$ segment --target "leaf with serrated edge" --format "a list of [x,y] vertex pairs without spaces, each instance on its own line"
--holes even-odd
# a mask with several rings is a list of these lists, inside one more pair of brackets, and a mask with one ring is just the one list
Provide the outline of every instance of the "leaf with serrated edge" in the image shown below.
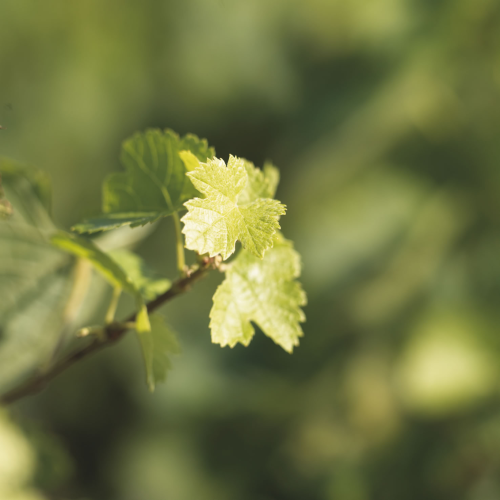
[[151,324],[151,331],[139,336],[142,351],[146,370],[146,378],[148,386],[151,392],[155,389],[156,383],[166,380],[167,373],[171,368],[171,362],[169,358],[169,354],[179,354],[180,350],[176,337],[166,325],[162,316],[156,314],[151,316],[150,320]]
[[215,155],[214,149],[208,146],[207,141],[190,134],[181,138],[171,130],[161,131],[153,128],[143,133],[138,133],[123,143],[121,159],[126,171],[109,175],[105,181],[103,191],[104,196],[103,206],[105,214],[98,217],[89,219],[73,227],[76,232],[89,233],[111,229],[125,225],[136,227],[170,215],[183,208],[183,203],[199,194],[185,174],[188,170],[180,152],[189,152],[197,160],[205,161]]
[[107,254],[98,248],[95,244],[88,240],[60,231],[50,238],[53,245],[73,255],[88,260],[99,273],[114,287],[122,289],[131,294],[135,299],[138,311],[136,321],[136,328],[138,333],[150,331],[150,327],[146,305],[140,292],[120,265],[116,262]]
[[[236,241],[240,241],[245,249],[258,257],[263,258],[265,251],[273,245],[273,236],[279,228],[279,217],[285,213],[286,207],[278,201],[267,198],[257,198],[250,202],[239,204],[238,196],[245,190],[249,182],[247,170],[244,160],[231,156],[227,166],[223,160],[214,158],[206,163],[200,163],[200,167],[187,173],[197,189],[206,195],[205,199],[195,198],[185,203],[188,212],[182,219],[185,225],[182,232],[186,235],[186,247],[201,254],[208,253],[211,257],[220,254],[225,261],[234,252]],[[252,193],[245,195],[245,200],[251,200]]]
[[263,170],[256,168],[253,163],[246,160],[243,160],[248,177],[248,181],[244,190],[238,195],[238,204],[242,205],[247,203],[251,203],[259,198],[274,198],[279,181],[279,170],[270,163],[265,163]]
[[226,278],[216,291],[210,316],[210,325],[213,342],[224,346],[228,345],[232,347],[238,343],[248,345],[255,333],[251,321],[255,322],[266,335],[288,352],[292,352],[294,346],[297,346],[303,333],[299,323],[306,320],[301,307],[306,304],[306,296],[299,282],[294,280],[300,275],[300,256],[293,248],[292,243],[278,234],[275,238],[274,247],[268,251],[262,261],[245,250],[241,251],[237,257],[228,267]]

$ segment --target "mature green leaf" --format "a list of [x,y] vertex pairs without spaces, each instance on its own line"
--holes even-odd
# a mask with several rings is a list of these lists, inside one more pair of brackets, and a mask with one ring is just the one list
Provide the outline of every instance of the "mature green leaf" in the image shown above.
[[[186,236],[186,247],[201,254],[208,253],[211,257],[220,253],[225,261],[234,252],[236,241],[240,240],[244,248],[258,257],[262,258],[266,250],[273,246],[273,236],[279,228],[278,218],[285,213],[285,206],[278,201],[266,198],[253,198],[258,193],[271,191],[271,181],[264,175],[252,174],[252,178],[249,182],[248,169],[253,173],[255,167],[249,163],[245,164],[244,160],[231,156],[226,168],[224,161],[216,158],[200,165],[197,169],[187,173],[198,190],[206,195],[205,199],[196,198],[185,203],[189,213],[181,219],[185,224],[183,231]],[[265,190],[261,184],[267,179]],[[243,202],[238,199],[242,194]]]
[[183,208],[183,203],[199,194],[185,175],[187,168],[179,153],[189,151],[197,160],[205,161],[215,155],[214,149],[207,146],[207,142],[189,134],[181,138],[171,130],[148,130],[143,133],[138,133],[123,143],[121,159],[127,172],[111,174],[104,183],[104,210],[105,214],[75,226],[73,229],[79,232],[93,232],[110,229],[129,224],[134,227],[148,223],[169,215]]
[[0,157],[0,172],[6,184],[10,183],[15,180],[24,179],[31,185],[33,192],[48,213],[51,209],[51,183],[48,174],[35,166],[23,164],[11,159]]
[[[56,271],[60,266],[68,264],[68,259],[62,254],[51,247],[45,236],[45,229],[52,229],[53,225],[41,201],[35,179],[44,177],[40,174],[36,174],[36,170],[6,159],[0,159],[0,172],[5,183],[5,189],[15,206],[15,213],[8,221],[0,222],[0,317],[4,312],[12,310],[23,295],[29,291],[36,283],[46,275]],[[25,175],[27,171],[31,175],[27,179]]]
[[8,222],[16,224],[28,224],[36,227],[43,231],[53,231],[55,227],[49,215],[51,192],[50,181],[47,175],[41,170],[29,165],[24,165],[9,159],[4,158],[0,158],[0,171],[6,196],[11,206],[16,208]]
[[[5,311],[0,317],[0,390],[2,391],[15,383],[18,379],[34,369],[40,367],[50,359],[68,322],[66,305],[72,290],[73,280],[71,262],[60,260],[60,266],[48,274],[48,267],[43,276],[39,276],[36,281],[32,279],[30,288],[26,287],[16,292],[17,299],[13,301],[14,295],[9,293],[9,302],[14,302],[11,311]],[[33,265],[33,258],[42,257],[35,251],[29,254],[25,253],[22,258],[10,260],[10,265],[19,267],[29,261]],[[4,240],[4,235],[0,235],[0,246],[8,245],[11,249],[15,250],[17,245],[24,247],[24,243]],[[45,265],[43,258],[37,262],[41,267]],[[4,299],[4,294],[0,291],[0,300]],[[2,280],[3,271],[0,271],[0,280]]]
[[39,232],[28,226],[17,226],[3,221],[0,226],[0,318],[17,305],[22,296],[26,295],[41,280],[46,276],[56,271],[62,266],[69,263],[68,259],[49,245]]
[[163,217],[170,215],[172,212],[132,212],[128,213],[104,214],[98,217],[90,219],[81,223],[74,225],[71,229],[77,232],[90,234],[102,231],[105,231],[128,225],[133,228],[145,225],[156,221]]
[[159,278],[145,263],[138,255],[126,250],[116,250],[110,252],[112,259],[120,265],[134,285],[140,292],[144,299],[148,301],[152,300],[169,289],[171,284],[169,280],[163,278]]
[[197,194],[196,190],[185,176],[186,168],[179,154],[180,151],[189,151],[202,161],[214,156],[214,148],[209,148],[207,142],[189,134],[182,138],[169,129],[164,132],[157,130],[149,130],[144,133],[138,133],[124,143],[122,151],[122,161],[127,171],[126,173],[112,174],[105,185],[104,192],[104,200],[105,212],[110,213],[130,210],[153,211],[159,212],[179,210],[184,202]]
[[0,159],[0,170],[3,174],[5,190],[14,208],[14,214],[7,221],[0,221],[0,389],[5,389],[15,383],[19,378],[47,361],[59,340],[62,330],[70,319],[67,303],[74,283],[72,258],[53,247],[47,240],[46,233],[53,225],[45,209],[40,187],[36,185],[36,179],[44,178],[36,174],[35,169],[29,169],[33,178],[25,178],[26,169],[22,166],[16,171],[18,164]]
[[306,296],[299,283],[295,280],[300,274],[300,257],[290,242],[279,233],[275,237],[274,245],[261,260],[244,249],[228,267],[226,278],[214,295],[214,303],[210,314],[211,322],[212,341],[223,346],[228,345],[232,347],[238,343],[248,345],[254,334],[254,328],[250,322],[254,321],[264,333],[287,351],[292,352],[294,346],[298,345],[299,339],[303,334],[299,323],[305,321],[305,317],[300,307],[306,304]]
[[170,354],[180,354],[180,349],[176,337],[166,325],[162,316],[156,314],[151,316],[151,331],[139,335],[139,338],[143,354],[146,370],[147,383],[150,391],[154,391],[156,383],[165,380],[167,373],[171,368]]
[[93,243],[89,240],[60,231],[51,238],[52,245],[78,257],[83,258],[91,262],[94,267],[113,287],[123,289],[132,295],[135,299],[138,310],[136,321],[136,327],[138,332],[148,332],[150,328],[147,309],[142,296],[139,290],[128,276],[124,270],[112,257],[101,250]]

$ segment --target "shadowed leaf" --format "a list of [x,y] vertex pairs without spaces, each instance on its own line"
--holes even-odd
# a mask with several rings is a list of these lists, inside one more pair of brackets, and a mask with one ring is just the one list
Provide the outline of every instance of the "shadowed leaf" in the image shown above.
[[162,131],[154,129],[138,133],[123,143],[121,159],[126,171],[112,174],[105,180],[103,191],[103,203],[104,215],[87,220],[73,227],[76,232],[89,233],[116,228],[125,225],[135,227],[149,223],[170,215],[183,208],[183,203],[197,195],[197,190],[186,176],[187,168],[179,153],[189,153],[198,160],[205,161],[216,153],[206,142],[193,135],[189,134],[181,138],[171,130]]

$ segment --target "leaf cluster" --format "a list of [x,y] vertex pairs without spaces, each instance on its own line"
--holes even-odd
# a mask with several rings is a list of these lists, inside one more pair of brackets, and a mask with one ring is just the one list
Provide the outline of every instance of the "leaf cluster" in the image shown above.
[[[292,351],[303,334],[300,325],[305,319],[301,308],[306,302],[306,296],[297,279],[300,274],[300,257],[280,232],[279,218],[286,213],[286,207],[274,198],[279,181],[279,170],[270,164],[259,170],[249,161],[231,155],[227,164],[216,157],[214,149],[194,135],[179,136],[172,131],[149,130],[136,134],[124,142],[121,155],[124,171],[112,174],[103,183],[103,213],[72,227],[75,233],[90,235],[127,226],[134,228],[155,222],[164,217],[173,216],[179,227],[176,235],[178,252],[184,253],[184,247],[197,253],[198,259],[217,257],[222,262],[235,254],[238,240],[242,247],[232,261],[219,266],[226,276],[214,295],[210,321],[212,341],[223,346],[248,345],[254,334],[253,322],[269,337],[288,352]],[[82,285],[77,271],[79,263],[86,262],[112,286],[113,293],[104,324],[116,323],[121,329],[134,328],[137,333],[145,364],[148,387],[153,390],[157,381],[164,380],[171,363],[169,355],[180,352],[177,340],[160,315],[149,316],[147,305],[168,291],[172,283],[151,271],[139,256],[128,250],[105,250],[100,236],[91,238],[57,230],[49,215],[50,197],[45,178],[40,173],[4,160],[0,164],[0,171],[9,181],[12,203],[16,211],[11,221],[0,224],[0,252],[7,251],[11,259],[0,259],[0,293],[3,285],[13,291],[12,302],[25,300],[34,279],[42,285],[57,269],[64,269],[60,295],[71,289],[79,304],[83,301]],[[114,314],[122,290],[134,298],[137,313],[133,324],[116,322]],[[89,326],[79,331],[85,334],[103,335],[107,328]],[[65,324],[64,303],[59,296],[57,312],[60,327]],[[4,214],[10,208],[0,184],[0,208]],[[10,278],[7,268],[13,266],[23,272]],[[188,277],[196,268],[185,269],[181,266],[180,272]],[[180,233],[179,212],[186,212],[180,220],[184,225]],[[178,262],[184,262],[184,255],[178,255]],[[71,323],[66,313],[66,326]],[[27,310],[20,308],[19,315]]]

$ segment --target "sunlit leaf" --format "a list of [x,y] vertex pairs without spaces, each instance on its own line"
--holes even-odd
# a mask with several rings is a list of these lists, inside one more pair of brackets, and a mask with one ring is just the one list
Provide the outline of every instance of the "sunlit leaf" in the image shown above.
[[184,150],[185,151],[180,151],[179,155],[181,158],[185,166],[187,171],[191,171],[194,170],[199,167],[200,162],[198,158],[192,153],[190,151]]
[[214,303],[210,314],[211,322],[212,342],[232,347],[238,343],[248,345],[255,333],[251,321],[255,322],[264,333],[290,353],[297,344],[303,333],[299,323],[306,320],[301,308],[306,302],[306,296],[299,283],[295,280],[300,274],[300,257],[290,242],[278,234],[275,238],[274,245],[261,260],[244,249],[229,266],[224,281],[217,290],[213,299]]
[[247,203],[251,203],[259,198],[274,198],[280,177],[279,170],[270,163],[265,163],[263,170],[256,168],[253,163],[243,159],[248,176],[248,181],[244,190],[238,195],[238,203],[242,205]]
[[[273,236],[279,228],[278,218],[285,213],[285,207],[279,201],[267,198],[254,198],[258,192],[272,192],[268,178],[257,173],[249,180],[248,170],[255,171],[252,165],[231,155],[227,167],[223,160],[217,159],[210,160],[187,174],[198,190],[206,195],[205,199],[196,198],[185,203],[188,213],[182,219],[185,225],[183,231],[186,236],[186,247],[201,254],[208,253],[211,257],[220,253],[225,260],[235,251],[236,240],[240,240],[244,248],[261,259],[266,250],[273,246]],[[243,202],[238,199],[242,194]]]

